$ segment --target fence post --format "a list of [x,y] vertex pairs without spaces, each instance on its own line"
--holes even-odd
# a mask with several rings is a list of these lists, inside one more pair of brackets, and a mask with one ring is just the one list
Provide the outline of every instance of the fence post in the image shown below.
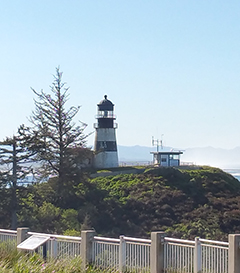
[[80,253],[82,260],[82,267],[83,271],[85,271],[87,267],[87,265],[91,263],[92,261],[92,243],[94,238],[95,232],[94,230],[87,230],[85,231],[81,231],[81,249]]
[[202,254],[201,243],[199,239],[201,238],[197,237],[195,239],[194,257],[194,273],[200,273],[202,270]]
[[164,266],[164,237],[165,233],[163,232],[151,232],[151,241],[150,260],[150,272],[152,273],[156,273],[163,272]]
[[125,272],[126,266],[126,244],[123,234],[121,237],[120,235],[120,239],[119,256],[119,272],[121,273]]
[[27,227],[23,228],[17,228],[17,245],[18,245],[26,239],[28,238],[28,234],[27,233],[29,232],[29,228],[25,228]]
[[53,239],[50,239],[50,257],[52,258],[56,258],[58,254],[58,250],[57,249],[58,243],[56,239],[55,238],[51,238]]
[[228,238],[229,244],[228,263],[228,273],[240,273],[240,247],[239,249],[240,243],[240,234],[229,234]]

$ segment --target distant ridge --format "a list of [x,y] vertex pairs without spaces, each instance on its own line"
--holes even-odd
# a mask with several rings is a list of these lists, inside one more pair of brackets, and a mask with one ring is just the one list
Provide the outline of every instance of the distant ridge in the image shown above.
[[152,160],[152,158],[150,152],[154,150],[153,149],[152,147],[146,147],[137,145],[133,146],[120,146],[119,144],[118,149],[119,161],[148,161]]
[[[149,147],[136,145],[134,146],[123,146],[119,145],[118,148],[119,160],[122,161],[152,161],[153,157],[150,153],[150,152],[157,151],[157,148],[155,147]],[[165,147],[161,150],[165,151],[170,149],[170,147]],[[159,150],[161,149],[159,146]]]
[[[184,162],[193,163],[197,165],[208,165],[217,167],[222,168],[233,168],[240,169],[240,146],[233,149],[226,149],[210,147],[197,147],[195,148],[190,148],[184,149],[184,153],[181,157],[181,161]],[[157,147],[149,147],[136,145],[134,146],[125,146],[119,145],[118,147],[119,161],[122,162],[138,161],[139,162],[151,162],[153,158],[150,152],[157,151]],[[172,147],[164,147],[162,151],[170,150]],[[173,149],[176,150],[181,150],[179,149]],[[159,149],[160,152],[160,146]]]

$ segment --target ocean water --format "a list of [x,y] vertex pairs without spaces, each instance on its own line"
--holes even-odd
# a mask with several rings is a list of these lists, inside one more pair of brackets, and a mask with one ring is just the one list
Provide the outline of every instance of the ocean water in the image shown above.
[[240,181],[240,169],[223,169],[224,171],[230,174]]

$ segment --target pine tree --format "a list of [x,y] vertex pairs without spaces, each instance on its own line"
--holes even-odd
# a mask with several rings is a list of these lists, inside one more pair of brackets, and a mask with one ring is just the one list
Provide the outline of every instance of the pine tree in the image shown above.
[[73,106],[66,110],[66,104],[69,97],[68,89],[62,81],[62,72],[60,72],[59,68],[56,68],[56,75],[54,76],[54,80],[51,86],[51,93],[49,94],[43,91],[37,92],[36,90],[32,89],[36,97],[34,101],[35,105],[35,109],[32,113],[30,119],[32,126],[28,131],[32,137],[30,148],[37,153],[37,160],[41,163],[41,167],[39,173],[46,175],[44,176],[55,175],[58,177],[58,190],[60,192],[64,182],[67,178],[68,174],[77,170],[76,159],[79,155],[74,153],[75,149],[86,148],[86,135],[84,134],[85,124],[81,122],[78,126],[73,120],[80,108],[79,106]]
[[[19,132],[18,134],[10,138],[9,137],[4,140],[0,142],[0,162],[1,168],[0,175],[1,187],[6,187],[11,193],[11,212],[12,216],[11,225],[12,230],[17,228],[17,209],[18,205],[17,196],[17,188],[19,183],[24,180],[25,177],[32,172],[32,168],[30,160],[34,154],[26,148],[25,143],[26,138],[21,135]],[[18,129],[21,130],[22,126]]]

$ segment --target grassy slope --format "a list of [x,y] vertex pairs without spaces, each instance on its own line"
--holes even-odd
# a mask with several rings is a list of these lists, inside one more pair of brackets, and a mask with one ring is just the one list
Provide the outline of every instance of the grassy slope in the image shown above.
[[97,209],[91,216],[92,223],[98,232],[105,234],[114,236],[122,234],[126,235],[146,237],[150,231],[159,230],[166,231],[169,236],[173,236],[185,238],[192,238],[197,236],[214,239],[226,239],[228,233],[240,233],[240,216],[239,203],[240,183],[230,175],[216,168],[204,167],[199,170],[179,170],[171,168],[161,168],[148,170],[143,174],[128,174],[102,178],[94,178],[92,182],[100,195],[92,199],[92,205]]
[[[94,228],[98,234],[115,237],[121,235],[140,237],[148,237],[151,231],[166,231],[168,236],[172,236],[191,239],[197,236],[213,239],[227,239],[228,233],[240,233],[240,184],[238,180],[219,169],[207,167],[203,167],[198,170],[180,170],[172,168],[160,168],[150,169],[140,174],[122,174],[85,180],[77,179],[83,183],[70,182],[66,184],[64,191],[59,197],[56,192],[57,179],[52,179],[48,182],[28,187],[19,188],[19,208],[18,212],[19,226],[28,226],[32,231],[39,232],[63,234],[67,229],[69,235],[80,234],[80,229]],[[1,228],[9,228],[10,215],[2,214],[0,209],[0,218]]]

